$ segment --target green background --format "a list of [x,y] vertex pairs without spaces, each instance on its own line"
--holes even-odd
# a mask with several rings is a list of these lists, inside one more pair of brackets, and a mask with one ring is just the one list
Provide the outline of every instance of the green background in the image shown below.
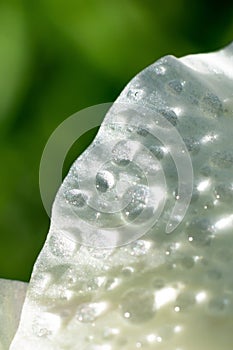
[[[43,149],[49,136],[58,125],[70,115],[88,106],[106,102],[114,101],[127,82],[137,73],[163,55],[172,54],[179,57],[188,54],[215,50],[233,41],[233,1],[223,1],[217,6],[213,1],[153,0],[68,0],[64,1],[54,0],[0,0],[0,155],[1,159],[0,188],[0,277],[13,279],[28,280],[35,260],[44,242],[49,226],[49,220],[41,202],[39,190],[39,164]],[[65,174],[73,160],[84,150],[94,135],[95,130],[83,136],[72,148],[67,157],[64,169]]]

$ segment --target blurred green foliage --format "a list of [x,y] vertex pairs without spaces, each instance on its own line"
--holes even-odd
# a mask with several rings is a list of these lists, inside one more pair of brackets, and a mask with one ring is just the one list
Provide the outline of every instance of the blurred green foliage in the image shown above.
[[[68,0],[64,1],[54,0],[0,0],[0,125],[1,163],[0,182],[1,186],[0,205],[1,242],[0,247],[0,277],[28,280],[33,264],[46,236],[49,225],[49,220],[44,210],[40,199],[38,178],[40,158],[45,144],[51,133],[63,120],[76,111],[94,104],[113,101],[129,80],[138,72],[159,58],[169,53],[176,56],[218,49],[233,40],[233,2],[223,0],[218,4],[211,1],[159,0]],[[95,134],[91,131],[77,142],[68,157],[65,166],[67,170],[71,163],[88,144]]]

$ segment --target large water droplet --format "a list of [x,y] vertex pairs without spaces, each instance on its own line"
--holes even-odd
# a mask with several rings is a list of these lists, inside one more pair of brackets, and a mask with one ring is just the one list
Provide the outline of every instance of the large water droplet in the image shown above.
[[176,126],[178,119],[176,114],[173,110],[169,109],[161,109],[163,110],[159,110],[160,114],[164,117],[174,126]]
[[87,197],[78,189],[73,189],[66,191],[64,194],[65,198],[67,203],[75,206],[80,208],[84,206],[86,203]]
[[112,151],[113,159],[113,160],[117,165],[124,166],[128,165],[132,160],[135,152],[133,145],[134,147],[134,145],[128,141],[123,140],[123,141],[118,142],[114,147]]
[[63,258],[69,257],[73,256],[77,248],[77,247],[76,243],[70,240],[64,236],[62,235],[56,234],[58,235],[52,235],[49,240],[49,247],[52,254],[58,257]]
[[101,170],[103,171],[99,171],[96,176],[96,188],[101,192],[105,192],[113,187],[115,183],[114,175],[110,172],[106,170]]
[[123,209],[123,213],[126,218],[131,221],[132,220],[136,219],[146,207],[149,195],[149,189],[147,186],[143,185],[137,185],[129,188],[127,192],[125,194],[123,198],[125,203],[130,203]]

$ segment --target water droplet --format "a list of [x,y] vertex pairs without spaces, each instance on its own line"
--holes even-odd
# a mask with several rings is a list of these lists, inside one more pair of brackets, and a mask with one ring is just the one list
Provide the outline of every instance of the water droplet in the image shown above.
[[39,332],[37,333],[39,337],[47,337],[53,333],[46,328],[41,328],[37,331]]
[[128,319],[129,317],[130,319],[131,314],[129,312],[125,312],[124,315],[124,317]]
[[128,165],[131,161],[132,161],[135,150],[133,146],[133,144],[128,141],[127,141],[124,140],[117,143],[112,150],[113,160],[117,165],[124,166]]
[[138,256],[145,255],[149,249],[150,247],[150,242],[142,240],[138,240],[129,245],[130,253],[130,254],[134,256]]
[[86,287],[87,285],[87,290],[90,291],[94,291],[98,289],[104,282],[104,278],[98,277],[100,278],[97,277],[93,278],[88,279],[87,283]]
[[131,220],[135,220],[142,212],[146,207],[147,202],[149,195],[149,189],[147,186],[143,185],[134,185],[136,186],[131,186],[124,195],[123,197],[124,203],[128,203],[130,204],[126,205],[122,212],[127,219],[131,221]]
[[166,71],[166,68],[165,67],[161,65],[157,65],[155,68],[155,71],[157,75],[164,75]]
[[103,332],[103,338],[108,340],[112,340],[114,337],[120,333],[120,330],[118,328],[114,328],[106,327]]
[[120,305],[121,310],[124,318],[128,319],[131,323],[142,323],[149,320],[154,317],[155,314],[154,297],[153,293],[147,289],[139,288],[137,289],[131,290],[125,293],[125,294],[122,298]]
[[186,256],[181,259],[181,264],[184,268],[189,269],[190,269],[194,266],[195,262],[193,258],[193,257]]
[[170,255],[175,253],[179,247],[179,243],[175,242],[171,244],[166,248],[165,253],[166,256],[170,256]]
[[79,304],[76,315],[77,320],[84,323],[91,323],[95,321],[97,317],[101,315],[101,314],[106,308],[106,307],[105,303],[85,303],[80,305]]
[[55,333],[60,332],[59,331],[61,324],[61,317],[56,314],[44,311],[42,315],[35,317],[32,321],[30,329],[37,336],[41,338],[46,338],[51,336]]
[[183,87],[182,83],[178,80],[171,80],[168,84],[168,88],[172,93],[176,94],[180,94],[182,92],[183,88]]
[[174,309],[174,311],[178,313],[179,311],[180,313],[180,307],[179,306],[175,306]]
[[207,165],[203,166],[200,170],[200,172],[203,176],[208,177],[211,175],[211,167]]
[[231,184],[223,183],[216,185],[214,192],[217,199],[222,202],[227,202],[232,203],[233,201],[233,185]]
[[206,210],[213,209],[214,207],[214,203],[210,201],[209,201],[205,203],[204,208]]
[[103,171],[99,171],[96,176],[96,188],[101,192],[105,192],[110,189],[112,189],[115,183],[114,175],[110,172],[106,170],[101,170]]
[[139,126],[137,129],[137,134],[141,136],[146,137],[148,134],[149,133],[147,129],[143,126]]
[[195,299],[195,295],[193,293],[189,292],[183,292],[177,297],[176,302],[176,306],[177,306],[182,310],[186,309],[194,305],[196,301]]
[[86,247],[86,248],[93,258],[98,259],[102,259],[100,260],[108,258],[112,253],[114,251],[111,249],[103,249],[103,248],[101,249],[93,247]]
[[73,189],[66,191],[64,194],[65,199],[67,203],[75,206],[79,208],[81,208],[85,206],[87,200],[87,196],[84,194],[78,189]]
[[200,103],[200,105],[204,112],[211,116],[218,116],[222,114],[223,112],[223,107],[221,102],[219,98],[215,94],[211,93],[207,93],[202,99]]
[[129,98],[134,100],[137,101],[141,100],[145,95],[145,91],[142,89],[130,89],[127,94],[127,98],[128,96]]
[[112,290],[119,286],[120,282],[120,279],[112,277],[109,277],[106,282],[105,287],[106,290]]
[[148,342],[148,343],[152,343],[156,342],[157,338],[157,335],[152,333],[150,335],[149,333],[146,337],[146,338]]
[[73,256],[76,251],[77,248],[76,243],[68,239],[64,236],[57,234],[56,235],[52,235],[49,239],[49,247],[52,254],[58,257],[63,257],[61,258],[69,257]]
[[227,313],[227,312],[229,301],[227,298],[221,297],[217,297],[210,300],[208,306],[208,312],[213,315],[223,315]]
[[176,114],[173,110],[169,109],[163,109],[158,111],[174,126],[176,126],[178,119]]
[[164,152],[161,146],[155,145],[151,145],[149,149],[155,157],[159,160],[161,160],[164,156]]
[[159,343],[163,342],[162,341],[162,337],[158,336],[157,335],[156,341]]
[[[88,343],[89,343],[93,342],[94,338],[94,336],[90,334],[91,335],[87,335],[85,338]],[[89,348],[89,347],[88,346],[88,348]]]
[[220,271],[216,269],[211,269],[207,271],[207,275],[208,279],[212,280],[216,280],[216,281],[220,279],[221,279],[222,275]]
[[155,278],[152,282],[152,286],[157,290],[162,289],[165,285],[165,281],[161,278]]
[[127,267],[122,268],[122,275],[126,276],[127,277],[131,276],[134,272],[134,268],[130,266],[125,266]]
[[212,165],[213,165],[220,168],[231,168],[233,165],[233,154],[230,152],[226,151],[220,152],[222,151],[217,151],[219,152],[216,152],[212,155],[211,160]]
[[210,244],[213,234],[213,227],[210,222],[207,218],[203,218],[199,219],[196,219],[192,220],[187,229],[189,242],[190,242],[195,245],[200,246],[206,246]]
[[200,144],[195,138],[191,137],[187,139],[184,139],[185,145],[186,143],[187,150],[193,154],[197,154],[199,152],[200,148]]

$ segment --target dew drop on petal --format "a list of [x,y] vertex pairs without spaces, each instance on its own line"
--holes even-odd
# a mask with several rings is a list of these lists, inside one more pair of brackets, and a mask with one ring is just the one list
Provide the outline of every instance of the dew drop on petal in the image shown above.
[[138,288],[129,291],[124,294],[121,300],[120,305],[121,312],[124,318],[128,320],[133,323],[141,323],[145,322],[149,320],[155,316],[154,296],[152,291],[142,288]]

